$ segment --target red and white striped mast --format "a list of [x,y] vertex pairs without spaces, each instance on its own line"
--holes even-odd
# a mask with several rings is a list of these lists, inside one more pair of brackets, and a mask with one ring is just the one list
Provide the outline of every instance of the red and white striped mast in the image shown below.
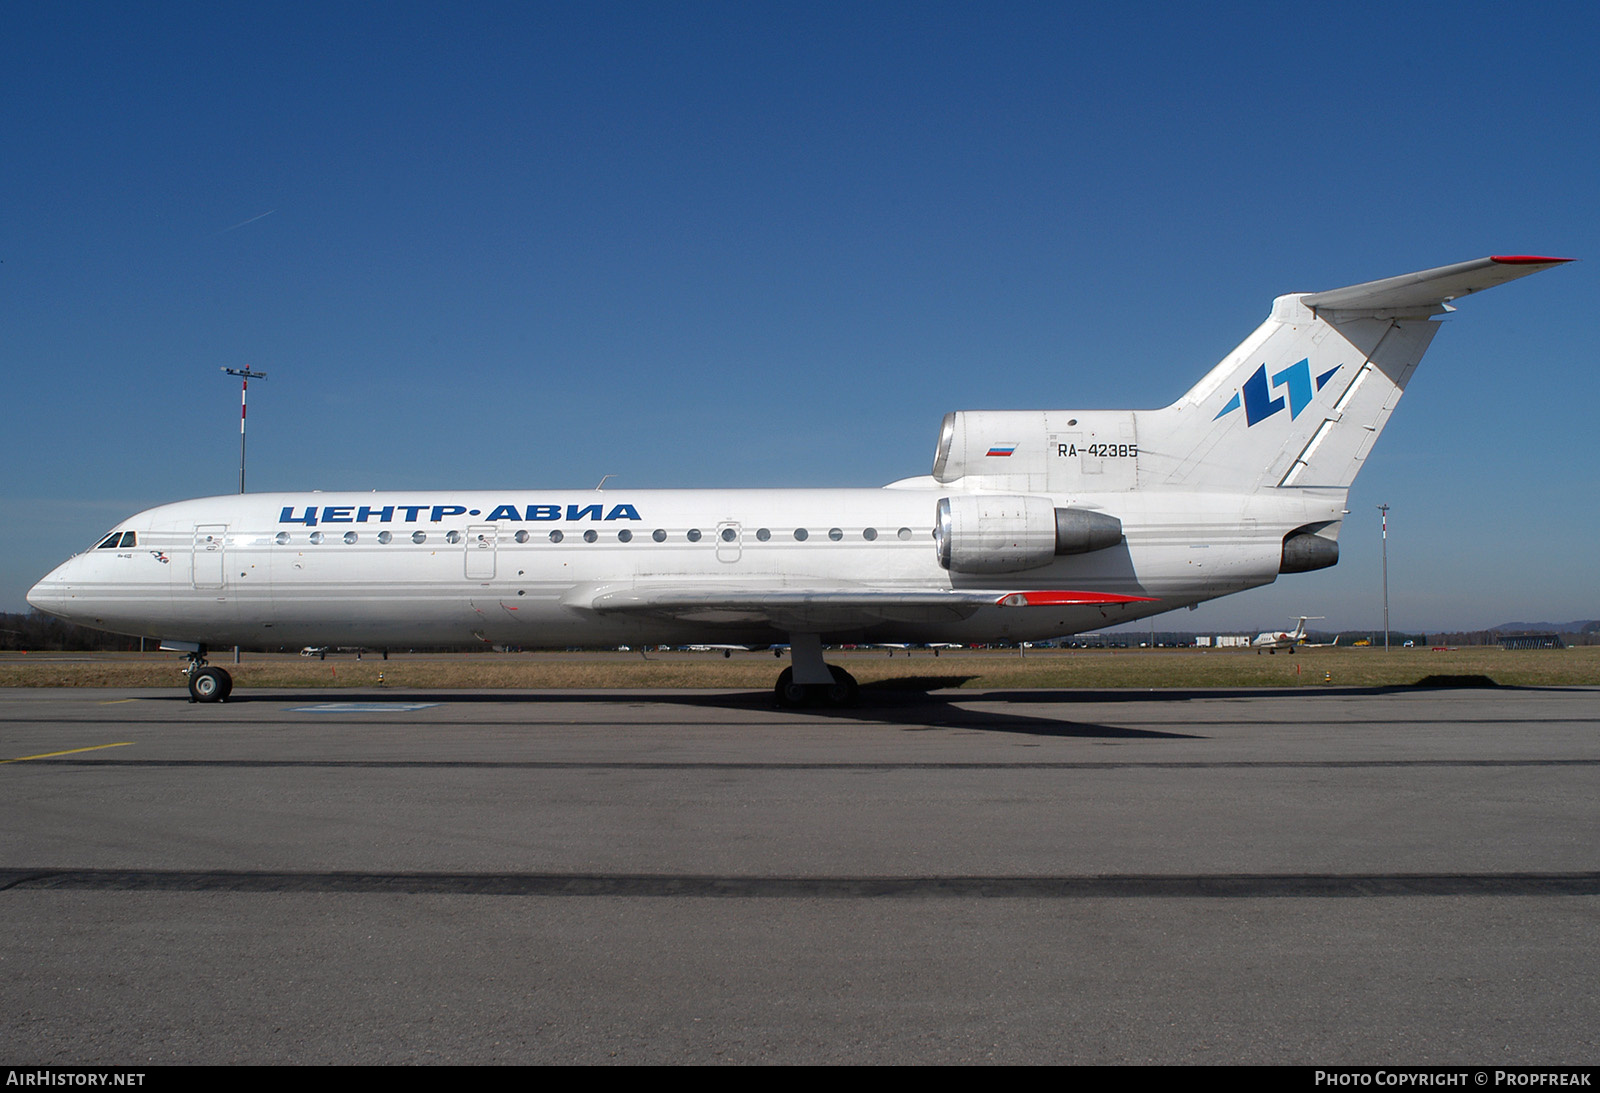
[[228,374],[238,376],[242,378],[241,397],[239,493],[243,494],[245,490],[246,411],[248,382],[250,378],[266,379],[266,373],[253,371],[247,366],[242,369],[223,367],[221,370]]
[[1387,513],[1391,507],[1386,504],[1377,506],[1382,515],[1382,551],[1383,563],[1382,568],[1384,619],[1384,648],[1387,653],[1390,645],[1389,604],[1387,569]]

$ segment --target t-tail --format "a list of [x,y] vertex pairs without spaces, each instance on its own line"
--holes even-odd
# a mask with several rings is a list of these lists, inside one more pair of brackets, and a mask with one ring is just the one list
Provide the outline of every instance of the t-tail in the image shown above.
[[1279,296],[1267,321],[1178,402],[1149,416],[1147,443],[1166,457],[1161,486],[1258,490],[1279,487],[1350,488],[1438,328],[1435,318],[1452,310],[1451,300],[1561,264],[1565,259],[1499,255],[1325,292]]
[[939,483],[980,490],[1033,491],[1068,495],[1171,490],[1201,493],[1252,493],[1283,488],[1349,489],[1437,330],[1435,317],[1452,311],[1451,300],[1564,263],[1567,259],[1527,256],[1494,256],[1329,291],[1278,296],[1266,321],[1185,395],[1166,408],[1146,411],[967,411],[945,416],[933,473]]

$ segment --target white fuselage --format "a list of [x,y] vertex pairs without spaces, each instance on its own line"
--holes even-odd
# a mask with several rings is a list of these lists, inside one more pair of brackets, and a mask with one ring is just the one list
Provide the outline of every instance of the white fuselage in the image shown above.
[[[1019,573],[976,577],[940,568],[933,538],[937,502],[952,491],[923,478],[876,489],[460,492],[251,494],[179,502],[144,511],[118,526],[135,534],[135,546],[90,549],[69,559],[35,586],[28,601],[42,610],[92,627],[172,641],[263,646],[356,645],[387,647],[489,643],[535,648],[651,643],[784,641],[792,629],[759,610],[608,610],[594,606],[608,593],[671,586],[762,594],[791,590],[884,595],[889,606],[866,611],[845,609],[812,627],[828,641],[974,642],[1037,639],[1102,627],[1269,583],[1278,573],[1283,536],[1298,525],[1341,518],[1344,490],[1280,490],[1266,496],[1162,492],[1057,498],[1063,504],[1112,506],[1124,524],[1125,542]],[[893,594],[931,589],[1015,591],[1065,588],[1152,598],[1150,602],[1082,606],[981,607],[957,613],[893,608]]]

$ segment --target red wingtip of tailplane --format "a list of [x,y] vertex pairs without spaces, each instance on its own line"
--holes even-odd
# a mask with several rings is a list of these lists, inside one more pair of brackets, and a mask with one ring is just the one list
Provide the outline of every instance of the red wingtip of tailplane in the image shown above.
[[1491,255],[1491,260],[1497,263],[1508,264],[1559,264],[1574,261],[1574,259],[1566,258],[1524,255]]

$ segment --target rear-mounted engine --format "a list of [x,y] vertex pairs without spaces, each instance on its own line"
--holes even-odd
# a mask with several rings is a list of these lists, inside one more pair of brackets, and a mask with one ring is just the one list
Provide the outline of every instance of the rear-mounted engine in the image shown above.
[[1121,520],[1105,514],[1082,509],[1055,507],[1049,498],[1029,495],[971,494],[942,498],[938,504],[935,538],[939,564],[947,570],[965,573],[1010,573],[1043,567],[1059,556],[1086,553],[1118,545],[1123,539]]
[[1333,566],[1339,561],[1338,541],[1316,534],[1331,525],[1324,523],[1297,528],[1284,537],[1279,573],[1309,572]]

